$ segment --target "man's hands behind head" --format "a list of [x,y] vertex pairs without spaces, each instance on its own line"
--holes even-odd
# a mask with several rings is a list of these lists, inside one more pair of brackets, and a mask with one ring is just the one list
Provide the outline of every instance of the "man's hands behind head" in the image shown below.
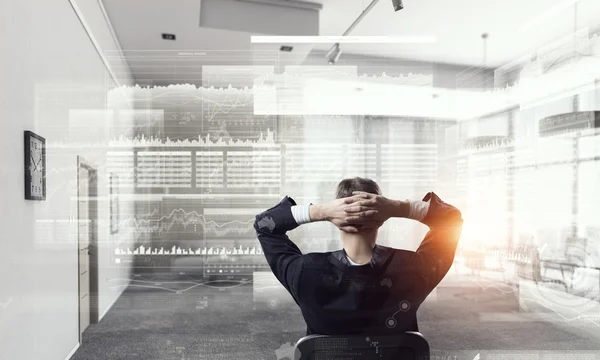
[[406,202],[392,200],[380,195],[357,191],[353,192],[353,196],[344,199],[346,206],[344,210],[349,216],[346,220],[351,223],[365,221],[376,222],[382,224],[392,217],[405,217],[408,213],[410,205]]
[[324,204],[310,206],[310,216],[313,221],[317,221],[326,220],[332,223],[341,230],[350,233],[355,233],[364,229],[372,229],[381,225],[365,216],[360,221],[356,221],[357,215],[345,212],[349,205],[345,202],[347,198],[340,198]]
[[326,204],[320,205],[311,214],[312,219],[314,215],[318,219],[328,220],[338,227],[340,230],[352,233],[367,230],[379,228],[383,223],[391,217],[397,216],[408,209],[402,209],[405,203],[393,201],[382,196],[363,192],[354,192],[353,196],[335,200]]

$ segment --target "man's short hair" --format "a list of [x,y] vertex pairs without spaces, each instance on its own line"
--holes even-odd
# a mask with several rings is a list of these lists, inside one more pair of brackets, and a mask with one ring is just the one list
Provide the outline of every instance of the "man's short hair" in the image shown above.
[[354,191],[361,191],[374,194],[381,195],[381,191],[379,185],[374,181],[370,179],[358,177],[343,179],[337,186],[336,197],[337,199],[341,198],[350,197]]

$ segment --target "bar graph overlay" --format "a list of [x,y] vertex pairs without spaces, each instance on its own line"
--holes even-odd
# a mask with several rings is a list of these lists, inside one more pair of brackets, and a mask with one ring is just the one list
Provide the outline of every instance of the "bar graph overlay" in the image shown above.
[[119,184],[124,187],[131,188],[134,186],[135,172],[135,168],[134,164],[135,154],[133,151],[107,151],[107,173],[113,173],[118,174],[119,178]]
[[138,153],[137,178],[137,183],[138,187],[190,187],[191,181],[191,156],[190,152],[173,151],[143,151]]
[[196,187],[210,188],[217,187],[224,187],[224,151],[195,151],[196,159]]
[[279,187],[281,180],[281,153],[278,149],[270,150],[267,149],[263,150],[241,151],[227,151],[227,187]]
[[232,248],[221,247],[221,248],[206,247],[194,249],[189,248],[187,249],[175,246],[169,249],[146,247],[142,245],[132,250],[128,248],[115,248],[115,255],[151,255],[158,256],[181,255],[197,255],[210,256],[233,255],[231,256],[240,255],[263,255],[262,249],[259,247],[245,247],[241,246]]

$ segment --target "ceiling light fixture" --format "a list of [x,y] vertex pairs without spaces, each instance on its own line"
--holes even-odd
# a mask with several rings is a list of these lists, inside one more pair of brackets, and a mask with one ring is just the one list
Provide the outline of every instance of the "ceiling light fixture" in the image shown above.
[[329,64],[333,65],[336,63],[339,58],[341,54],[340,44],[336,42],[333,46],[328,52],[326,56],[327,59]]
[[[365,9],[342,35],[343,36],[347,36],[358,24],[370,11],[380,0],[373,0]],[[329,64],[335,64],[335,63],[341,54],[341,51],[339,47],[339,43],[336,43],[329,51],[326,56]]]
[[483,87],[485,88],[487,85],[487,52],[488,54],[487,42],[489,37],[489,33],[484,33],[480,35],[483,41],[483,66],[482,70],[483,80]]
[[402,1],[403,0],[392,0],[393,6],[395,11],[398,11],[403,9],[404,7]]

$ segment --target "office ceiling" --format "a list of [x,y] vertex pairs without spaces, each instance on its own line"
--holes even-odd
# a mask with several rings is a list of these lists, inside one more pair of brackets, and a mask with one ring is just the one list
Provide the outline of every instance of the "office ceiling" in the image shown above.
[[[270,55],[255,55],[259,52],[276,53],[278,66],[299,65],[313,48],[312,44],[296,44],[292,53],[285,53],[278,50],[282,44],[250,44],[251,33],[200,27],[200,18],[201,0],[97,0],[102,2],[126,57],[134,78],[140,85],[165,85],[181,83],[203,84],[201,67],[205,65],[247,65],[253,61],[257,64],[270,64],[274,62],[255,60],[262,59]],[[176,41],[162,40],[162,33],[176,34]],[[232,83],[231,79],[223,79],[223,84],[213,83],[217,87]],[[194,56],[203,52],[207,56]],[[251,23],[254,19],[249,18],[245,20]]]
[[[342,52],[398,59],[406,59],[476,66],[483,66],[484,60],[482,33],[489,33],[487,48],[487,66],[499,67],[563,37],[572,35],[576,22],[579,29],[588,28],[592,33],[600,28],[600,0],[457,0],[451,1],[429,0],[404,0],[405,10],[393,12],[391,0],[381,0],[350,35],[365,36],[426,36],[435,38],[435,43],[411,44],[342,44]],[[250,43],[250,34],[233,31],[203,28],[199,26],[200,0],[102,0],[123,49],[127,52],[135,50],[153,51],[178,50],[245,50],[256,49]],[[323,4],[320,19],[320,35],[340,36],[368,4],[371,0],[311,0]],[[164,61],[153,63],[146,60],[130,61],[130,67],[136,79],[171,82],[177,65],[168,66]],[[330,44],[296,45],[293,54],[282,54],[284,64],[300,64],[310,51],[328,51]],[[178,41],[166,41],[161,38],[160,33],[175,33]],[[264,49],[277,50],[281,44],[264,45]]]
[[[587,27],[592,31],[600,30],[600,0],[455,0],[451,1],[429,0],[403,0],[405,9],[394,13],[391,0],[381,0],[351,34],[356,35],[385,36],[402,36],[411,35],[436,37],[436,44],[412,44],[378,45],[345,44],[342,49],[347,52],[363,53],[390,58],[406,58],[431,62],[438,62],[474,66],[482,66],[484,62],[482,33],[488,33],[487,54],[487,65],[491,67],[500,67],[542,46],[549,44],[562,37],[572,35],[574,30],[575,10],[573,3],[577,6],[577,25],[579,29]],[[371,1],[368,0],[325,0],[321,16],[321,35],[340,35]],[[316,48],[326,50],[327,46],[317,46]]]

